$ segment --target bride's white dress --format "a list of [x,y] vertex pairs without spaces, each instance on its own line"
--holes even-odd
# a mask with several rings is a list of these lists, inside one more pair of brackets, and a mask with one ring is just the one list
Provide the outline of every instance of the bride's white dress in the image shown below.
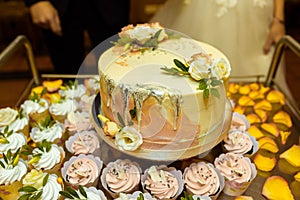
[[[168,0],[158,11],[150,21],[155,22],[159,22],[163,26],[183,33],[197,40],[210,44],[223,52],[228,58],[232,67],[231,76],[238,77],[252,75],[262,75],[267,76],[274,50],[274,46],[267,55],[263,54],[263,46],[268,34],[270,24],[273,18],[273,0]],[[285,78],[285,70],[283,62],[282,62],[277,73],[276,80],[289,97],[292,97],[288,89]],[[262,77],[261,81],[265,80]]]

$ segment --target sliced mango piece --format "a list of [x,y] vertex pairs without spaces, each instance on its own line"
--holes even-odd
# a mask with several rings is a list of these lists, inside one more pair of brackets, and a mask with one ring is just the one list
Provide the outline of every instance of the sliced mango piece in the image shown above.
[[259,92],[263,94],[264,94],[270,90],[270,87],[266,87],[262,84],[260,84],[260,87]]
[[56,92],[57,93],[46,93],[44,97],[46,99],[52,103],[58,103],[61,99],[61,98],[60,94]]
[[240,86],[239,85],[234,83],[230,83],[228,87],[228,89],[229,93],[234,94],[236,94],[238,91]]
[[276,160],[275,155],[270,156],[262,155],[261,153],[257,153],[255,156],[253,161],[256,166],[259,170],[268,172],[272,170],[273,170],[276,165]]
[[255,137],[256,141],[257,140],[261,138],[265,136],[264,135],[257,126],[253,125],[249,127],[247,131],[248,131],[251,136]]
[[38,86],[33,88],[32,87],[31,93],[41,94],[44,89],[44,87],[42,86]]
[[234,200],[252,200],[254,199],[250,196],[238,196],[237,198],[236,196]]
[[273,122],[276,123],[282,124],[290,128],[292,127],[292,121],[290,115],[286,112],[282,110],[278,112],[273,116]]
[[247,83],[246,85],[240,86],[239,89],[239,93],[243,95],[245,95],[249,94],[249,93],[251,90],[249,85]]
[[45,88],[47,88],[47,91],[50,92],[54,92],[58,90],[62,85],[63,84],[63,80],[61,79],[57,79],[59,80],[44,81],[42,82],[44,83],[42,83]]
[[268,137],[264,137],[258,140],[259,148],[262,149],[266,150],[273,153],[277,153],[279,150],[279,149],[276,143],[272,138]]
[[258,83],[252,83],[248,86],[250,86],[250,88],[252,91],[259,90],[260,87]]
[[286,159],[280,158],[277,163],[277,164],[279,171],[285,174],[291,175],[295,175],[296,173],[300,171],[300,167],[296,167],[290,164]]
[[295,167],[300,167],[300,146],[298,145],[293,145],[293,146],[281,154],[280,155],[279,157],[284,159],[288,162]]
[[291,133],[291,131],[280,131],[279,134],[280,134],[281,142],[283,145],[287,143],[286,142]]
[[283,93],[277,90],[273,90],[271,91],[267,94],[267,95],[266,99],[271,103],[280,103],[281,105],[285,105],[285,97]]
[[262,125],[261,123],[261,128],[268,133],[276,137],[280,136],[279,135],[279,130],[276,124],[272,123],[263,123]]
[[298,172],[298,173],[294,175],[295,180],[299,182],[300,182],[300,172]]
[[258,110],[258,109],[267,111],[271,111],[272,109],[272,104],[266,100],[264,99],[258,102],[254,105],[254,110]]
[[241,96],[238,100],[238,104],[242,106],[253,106],[255,103],[250,97],[246,96]]
[[248,95],[251,99],[255,100],[264,99],[265,97],[266,96],[258,91],[251,91]]
[[289,187],[288,183],[283,177],[279,176],[270,176],[272,177],[268,177],[263,186],[262,193],[267,199],[278,200],[294,200],[293,194],[292,193]]
[[256,114],[252,113],[250,115],[249,113],[246,117],[250,124],[259,123],[263,122],[261,120]]
[[260,118],[262,122],[265,122],[267,120],[268,116],[267,112],[265,110],[257,109],[258,110],[254,110],[254,111]]

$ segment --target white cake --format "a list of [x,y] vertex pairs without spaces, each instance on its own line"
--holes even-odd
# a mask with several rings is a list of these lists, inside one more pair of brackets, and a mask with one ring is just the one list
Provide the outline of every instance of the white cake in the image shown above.
[[[162,27],[156,23],[125,27],[119,35],[128,43],[117,42],[116,46],[105,51],[100,57],[98,64],[100,79],[101,113],[110,120],[117,123],[122,131],[123,125],[132,127],[137,130],[142,139],[141,145],[133,151],[126,153],[145,158],[156,158],[159,154],[162,160],[184,158],[193,156],[208,150],[215,146],[223,137],[227,129],[228,121],[231,115],[231,109],[227,99],[223,81],[229,79],[230,67],[227,58],[218,50],[210,46],[185,37],[178,37],[170,38]],[[175,58],[189,67],[185,76],[170,74],[170,70],[176,68],[182,71],[173,63]],[[199,89],[199,79],[212,77],[216,76],[215,80],[221,80],[214,86],[208,86],[206,91]],[[103,139],[112,146],[121,149],[115,139],[102,134]],[[150,47],[147,43],[151,38],[159,42]],[[200,62],[203,66],[199,68],[195,65]],[[207,71],[206,67],[211,68]]]

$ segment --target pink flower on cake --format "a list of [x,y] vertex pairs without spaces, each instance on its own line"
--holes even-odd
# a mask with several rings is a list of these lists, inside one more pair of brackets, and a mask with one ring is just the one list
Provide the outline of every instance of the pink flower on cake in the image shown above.
[[120,130],[115,136],[115,143],[118,147],[119,149],[127,151],[135,151],[143,142],[142,136],[141,135],[135,128],[127,126],[126,126]]

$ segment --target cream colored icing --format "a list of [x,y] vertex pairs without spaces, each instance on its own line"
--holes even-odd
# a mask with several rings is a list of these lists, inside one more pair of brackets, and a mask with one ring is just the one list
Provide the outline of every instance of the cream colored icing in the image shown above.
[[25,100],[24,103],[20,106],[26,114],[31,115],[29,114],[38,113],[42,113],[48,109],[49,108],[49,104],[47,100],[42,98],[37,102],[30,100]]
[[50,107],[49,109],[50,113],[54,114],[55,115],[66,115],[70,112],[75,111],[78,109],[78,103],[74,100],[70,99],[66,99],[61,102],[57,103],[53,103]]
[[74,185],[83,185],[83,186],[94,183],[94,182],[99,176],[99,171],[97,163],[91,159],[87,157],[81,157],[83,158],[78,158],[71,163],[67,169],[66,176],[66,180],[70,183]]
[[19,160],[16,166],[8,165],[7,164],[4,160],[5,159],[1,158],[0,161],[4,164],[5,168],[2,168],[2,166],[0,166],[0,185],[8,185],[13,183],[16,181],[21,181],[22,177],[27,173],[27,166],[24,160],[20,159]]
[[234,131],[230,131],[227,136],[224,140],[224,146],[227,151],[238,154],[244,154],[248,153],[252,150],[253,146],[252,139],[251,141],[250,135],[249,135],[245,132],[243,132],[239,130],[232,130]]
[[141,171],[137,164],[132,162],[128,160],[118,160],[116,161],[108,164],[107,168],[108,170],[105,176],[106,183],[109,190],[115,193],[122,193],[120,192],[128,193],[130,192],[138,186],[140,182],[140,177]]
[[29,126],[29,119],[28,115],[25,114],[22,118],[18,118],[9,125],[9,129],[14,131],[16,132],[20,130],[23,130],[28,124]]
[[150,174],[149,173],[144,183],[144,189],[145,189],[150,192],[152,196],[159,199],[167,199],[174,198],[177,193],[179,188],[179,184],[177,178],[171,173],[167,171],[162,170],[158,170],[157,172],[159,175],[160,180],[156,180],[156,178]]
[[250,126],[249,122],[246,117],[245,115],[240,114],[236,112],[234,112],[232,116],[232,120],[230,130],[235,130],[246,131]]
[[4,127],[10,125],[16,118],[18,114],[18,111],[13,109],[9,107],[4,108],[0,109],[0,127]]
[[42,130],[38,127],[34,127],[31,129],[30,136],[34,142],[41,142],[44,140],[51,142],[54,142],[56,138],[57,139],[58,139],[62,137],[64,130],[64,128],[62,124],[58,122],[54,122],[56,123],[51,126],[52,127],[47,127]]
[[68,88],[65,90],[59,90],[59,94],[63,97],[67,98],[68,99],[72,99],[81,98],[86,92],[86,87],[82,84],[78,84],[75,88],[74,84],[73,86],[70,87],[72,88]]
[[[85,95],[82,96],[79,105],[80,103],[80,106],[81,110],[85,112],[89,112],[91,108],[91,107],[96,95],[93,95],[89,96],[85,94]],[[99,86],[99,83],[98,84]],[[99,89],[98,90],[99,92]]]
[[31,164],[33,165],[35,169],[39,170],[41,169],[48,170],[53,168],[56,164],[60,163],[61,159],[63,159],[65,154],[65,153],[62,147],[59,147],[59,146],[55,144],[51,144],[51,148],[49,152],[48,151],[47,153],[45,148],[44,151],[39,150],[41,149],[36,148],[33,150],[33,154],[41,154],[41,156],[38,162]]
[[[101,190],[98,190],[94,187],[88,187],[90,188],[83,187],[83,188],[85,191],[87,195],[87,198],[86,198],[78,191],[76,191],[80,198],[80,199],[93,200],[107,200],[106,196],[104,194]],[[66,200],[71,200],[68,198],[66,198]]]
[[5,144],[0,143],[0,153],[5,153],[10,149],[12,153],[14,153],[20,148],[27,143],[26,138],[22,133],[16,133],[16,132],[10,135],[10,136],[6,138],[8,141],[8,143],[3,143]]
[[251,162],[249,158],[245,157],[240,154],[228,153],[224,154],[222,154],[217,158],[216,158],[214,163],[216,167],[225,178],[226,179],[230,181],[234,181],[238,183],[242,183],[250,181],[252,175]]
[[212,164],[208,163],[200,162],[198,163],[192,163],[189,167],[185,169],[183,176],[186,187],[194,194],[205,195],[215,195],[218,191],[220,188],[220,181],[219,177]]
[[[100,147],[100,145],[98,137],[96,132],[92,131],[86,131],[78,133],[70,137],[74,137],[76,139],[72,142],[70,151],[76,155],[81,154],[85,154],[94,153],[94,151]],[[68,145],[68,143],[65,144]]]
[[87,112],[82,112],[76,111],[74,112],[69,112],[67,116],[67,120],[65,122],[65,127],[70,131],[74,131],[79,132],[87,130],[90,130],[94,128],[94,126],[90,119],[89,113]]

